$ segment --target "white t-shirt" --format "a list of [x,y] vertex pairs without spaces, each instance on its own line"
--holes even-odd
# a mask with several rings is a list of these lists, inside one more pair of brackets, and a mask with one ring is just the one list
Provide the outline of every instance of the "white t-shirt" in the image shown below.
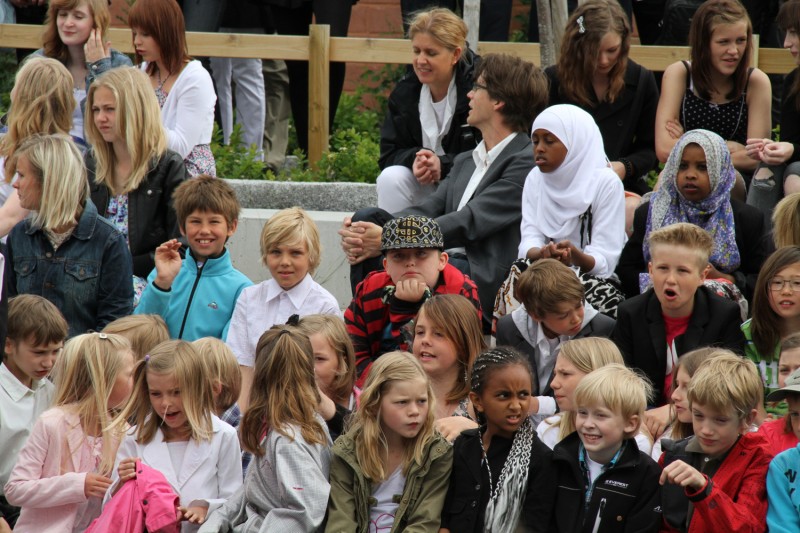
[[369,533],[388,533],[392,528],[394,524],[394,517],[399,506],[399,502],[404,490],[406,479],[402,472],[402,467],[398,467],[384,482],[374,485],[372,496],[376,500],[376,504],[370,509],[370,516]]

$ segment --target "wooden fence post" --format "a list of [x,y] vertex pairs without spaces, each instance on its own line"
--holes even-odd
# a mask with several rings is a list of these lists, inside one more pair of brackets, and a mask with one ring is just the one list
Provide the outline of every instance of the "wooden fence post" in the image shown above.
[[315,170],[324,152],[328,149],[330,124],[329,119],[330,49],[330,26],[311,24],[309,32],[309,91],[308,160]]
[[463,5],[463,18],[468,28],[467,41],[472,50],[477,50],[479,39],[480,9],[480,0],[464,0]]

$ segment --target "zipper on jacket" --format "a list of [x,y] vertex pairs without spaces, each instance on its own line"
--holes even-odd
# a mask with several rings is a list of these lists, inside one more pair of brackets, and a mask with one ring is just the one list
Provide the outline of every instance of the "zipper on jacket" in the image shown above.
[[204,267],[208,260],[208,259],[202,263],[196,263],[198,272],[187,302],[183,319],[179,334],[177,339],[182,339],[182,337],[189,312],[197,286],[198,286]]
[[598,511],[596,517],[592,531],[592,533],[598,533],[600,528],[602,516],[606,503],[606,498],[601,498]]

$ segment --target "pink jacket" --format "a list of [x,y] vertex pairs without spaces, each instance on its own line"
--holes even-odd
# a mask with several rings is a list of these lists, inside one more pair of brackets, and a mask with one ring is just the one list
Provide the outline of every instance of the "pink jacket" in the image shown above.
[[145,529],[150,532],[169,533],[177,533],[181,530],[177,515],[180,499],[162,473],[137,461],[137,477],[124,483],[120,489],[105,506],[100,517],[95,520],[86,531],[100,533],[110,532],[119,533],[142,533]]
[[16,464],[4,489],[5,496],[10,504],[23,507],[14,530],[23,532],[71,533],[75,524],[77,508],[87,500],[84,491],[86,473],[94,470],[94,460],[86,450],[84,433],[78,416],[60,407],[55,407],[43,413],[35,425],[28,440],[18,456]]

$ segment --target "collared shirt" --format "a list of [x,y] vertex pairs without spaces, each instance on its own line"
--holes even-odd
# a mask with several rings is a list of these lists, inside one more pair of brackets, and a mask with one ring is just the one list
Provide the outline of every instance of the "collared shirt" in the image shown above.
[[19,454],[40,414],[49,407],[53,399],[55,391],[54,385],[48,379],[34,380],[31,390],[19,381],[3,362],[0,366],[0,451],[0,494],[7,481]]
[[338,303],[334,296],[316,282],[308,273],[299,284],[287,291],[283,290],[275,280],[271,279],[244,289],[237,300],[226,341],[241,365],[254,367],[255,351],[259,339],[264,332],[275,324],[284,324],[292,314],[303,316],[314,314],[333,314],[341,316]]
[[[495,146],[487,152],[485,141],[482,140],[472,152],[472,156],[476,167],[471,177],[459,202],[457,210],[459,211],[467,204],[474,194],[491,165],[511,141],[516,137],[517,133],[515,132],[507,136]],[[450,253],[459,253],[466,254],[465,248],[460,247],[447,250]]]

